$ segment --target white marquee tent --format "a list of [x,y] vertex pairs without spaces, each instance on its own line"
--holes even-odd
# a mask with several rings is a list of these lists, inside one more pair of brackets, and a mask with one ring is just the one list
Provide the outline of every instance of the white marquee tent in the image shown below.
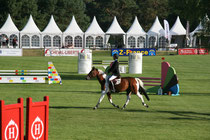
[[185,35],[186,35],[186,31],[181,22],[179,16],[178,16],[175,23],[174,24],[170,31],[170,35],[172,36],[172,42],[170,43],[176,43],[179,47],[183,47],[184,43]]
[[143,29],[139,23],[138,19],[139,18],[135,17],[134,21],[130,28],[129,29],[126,34],[126,46],[134,48],[144,48],[146,45],[146,33]]
[[115,15],[112,23],[106,33],[106,45],[108,43],[110,35],[114,35],[115,36],[119,35],[123,35],[123,42],[125,45],[125,33],[120,26],[117,20],[116,16]]
[[[136,16],[133,23],[129,29],[125,35],[125,33],[120,26],[115,15],[114,19],[108,30],[104,33],[97,21],[95,16],[85,33],[81,30],[76,21],[73,15],[71,22],[63,33],[62,32],[57,25],[52,15],[48,24],[45,29],[41,32],[35,23],[31,14],[28,21],[24,28],[20,32],[15,25],[11,18],[10,13],[7,19],[3,26],[1,27],[0,32],[0,46],[4,45],[5,49],[7,47],[5,44],[5,39],[8,38],[9,43],[9,47],[13,48],[12,47],[13,43],[13,39],[16,38],[18,42],[18,47],[29,48],[39,48],[44,47],[51,48],[49,47],[56,48],[61,47],[63,43],[63,45],[68,47],[72,47],[79,48],[92,46],[99,47],[106,47],[106,45],[109,40],[110,35],[115,38],[116,37],[123,37],[123,42],[127,47],[146,48],[146,43],[148,47],[157,47],[161,48],[166,46],[166,39],[164,36],[165,32],[157,16],[152,26],[147,33],[143,30]],[[172,35],[171,43],[177,43],[178,47],[183,47],[184,41],[185,39],[186,31],[178,16],[176,21],[170,31],[170,35]],[[199,26],[191,33],[191,37],[203,27],[199,23]],[[193,36],[193,42],[195,45],[196,39]],[[126,39],[124,38],[126,34]]]
[[200,21],[199,25],[195,28],[196,29],[189,34],[192,36],[196,33],[202,32],[200,31],[203,30],[203,27]]
[[181,22],[179,16],[178,16],[175,23],[174,24],[170,31],[170,35],[186,35],[186,31]]
[[196,27],[194,31],[190,33],[190,39],[191,43],[189,43],[193,46],[191,47],[196,47],[197,38],[196,33],[198,33],[202,31],[203,29],[203,25],[202,27],[201,21],[197,27]]
[[156,15],[156,18],[152,26],[147,33],[148,37],[148,45],[149,47],[153,47],[157,46],[160,47],[164,47],[165,45],[166,40],[164,36],[165,34],[165,32],[162,26],[159,21],[158,17]]
[[85,46],[88,47],[95,46],[96,48],[101,47],[103,47],[105,40],[104,42],[105,38],[104,40],[105,36],[105,34],[99,25],[97,21],[95,15],[93,19],[93,20],[89,27],[88,28],[85,33]]
[[71,21],[67,28],[66,29],[63,33],[63,37],[65,46],[80,48],[84,47],[83,46],[83,39],[84,33],[80,28],[77,23],[74,16],[73,16]]
[[52,15],[50,20],[48,24],[45,29],[41,32],[42,38],[42,46],[50,48],[48,47],[54,47],[56,48],[61,47],[61,41],[62,33],[58,26],[57,25],[54,19],[53,15]]
[[20,36],[21,40],[20,42],[20,46],[22,46],[22,48],[40,48],[41,44],[41,33],[39,29],[35,23],[31,14],[27,23],[24,28],[20,31]]
[[0,30],[0,38],[1,42],[4,42],[4,37],[8,38],[9,40],[9,46],[12,46],[13,39],[16,38],[18,42],[19,38],[19,31],[17,27],[15,25],[11,18],[10,14],[8,14],[8,17],[6,21]]

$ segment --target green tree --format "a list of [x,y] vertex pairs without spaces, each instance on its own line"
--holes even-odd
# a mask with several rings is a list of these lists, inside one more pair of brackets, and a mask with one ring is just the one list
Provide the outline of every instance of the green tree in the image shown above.
[[180,17],[182,21],[183,25],[186,25],[186,22],[189,21],[191,30],[194,30],[199,23],[200,21],[198,20],[201,20],[205,14],[202,13],[202,7],[201,9],[202,1],[200,0],[183,0],[178,2],[174,0],[169,0],[170,9],[170,13],[169,18],[170,23],[174,23],[177,16],[181,16]]
[[20,1],[16,0],[10,0],[4,1],[6,0],[0,0],[0,12],[1,10],[0,19],[0,27],[4,24],[8,16],[8,14],[10,14],[15,24],[19,27],[20,26],[19,22],[20,24],[21,16],[18,14],[22,11],[21,6],[22,8],[22,3]]
[[54,10],[55,12],[57,0],[37,0],[38,10],[38,14],[36,18],[37,18],[37,22],[38,26],[41,31],[46,27],[50,19],[50,16],[53,15],[54,15]]
[[21,19],[19,20],[18,24],[17,24],[20,30],[23,28],[24,28],[24,27],[28,20],[30,15],[32,15],[34,19],[35,20],[38,14],[37,11],[38,10],[37,1],[35,0],[22,0],[21,5],[21,11],[22,12],[18,13]]
[[147,1],[140,0],[136,0],[139,10],[136,12],[138,12],[137,15],[139,20],[141,24],[145,30],[145,31],[149,30],[152,25],[154,21],[157,15],[161,23],[164,20],[162,19],[166,19],[169,13],[168,4],[168,0],[145,0]]
[[84,30],[86,29],[89,22],[89,17],[87,17],[85,13],[86,8],[85,2],[84,4],[83,0],[47,0],[49,1],[38,0],[38,10],[41,16],[40,19],[41,23],[39,23],[40,29],[42,30],[45,28],[49,21],[51,15],[53,15],[56,22],[61,30],[64,31],[67,27],[73,15],[74,15],[80,27]]
[[204,35],[210,35],[210,18],[209,20],[208,15],[206,15],[203,19],[201,23],[203,27],[203,31],[202,31]]
[[106,31],[110,25],[112,21],[114,16],[116,16],[119,23],[124,30],[125,32],[129,28],[134,18],[134,14],[138,7],[137,6],[135,0],[101,0],[91,1],[89,0],[87,3],[87,10],[89,11],[88,14],[90,16],[96,16],[103,30]]
[[67,27],[72,18],[73,14],[74,15],[77,21],[77,22],[83,31],[86,29],[90,20],[88,16],[85,14],[86,6],[83,0],[59,0],[56,5],[56,10],[54,12],[55,18],[58,22],[58,24],[61,28],[64,31]]
[[6,0],[0,0],[1,6],[0,4],[0,8],[2,12],[0,15],[0,20],[2,24],[4,23],[6,18],[7,18],[8,14],[11,14],[11,16],[15,24],[18,28],[20,31],[24,27],[28,19],[30,14],[34,16],[35,18],[37,15],[37,5],[36,0],[10,0],[4,1]]

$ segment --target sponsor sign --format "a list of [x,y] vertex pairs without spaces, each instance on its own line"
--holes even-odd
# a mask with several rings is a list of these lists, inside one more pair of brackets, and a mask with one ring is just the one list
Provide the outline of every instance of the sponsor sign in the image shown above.
[[87,52],[87,53],[92,51],[88,49],[54,49],[48,48],[50,49],[45,49],[45,56],[78,56],[78,53],[83,52]]
[[46,96],[44,97],[44,101],[40,102],[32,102],[32,98],[27,98],[27,114],[26,135],[26,139],[31,140],[48,140],[48,127],[49,109],[49,98],[50,97]]
[[5,105],[3,100],[0,101],[0,108],[1,110],[0,115],[1,113],[0,120],[1,118],[0,126],[1,130],[0,137],[1,140],[23,140],[24,138],[24,127],[23,114],[24,116],[23,107],[23,99],[21,98],[19,98],[17,104]]
[[208,50],[204,48],[200,49],[191,48],[188,48],[184,49],[179,49],[178,51],[179,55],[203,55],[208,54]]
[[129,56],[130,53],[142,53],[143,56],[155,56],[156,54],[156,49],[150,48],[152,49],[147,48],[149,49],[143,48],[139,49],[112,49],[112,55],[116,54],[115,53],[119,55],[120,56]]
[[42,120],[37,116],[35,120],[33,122],[31,126],[31,134],[33,138],[34,139],[38,140],[39,139],[43,136],[44,129],[44,125]]
[[22,49],[0,49],[0,56],[22,56]]

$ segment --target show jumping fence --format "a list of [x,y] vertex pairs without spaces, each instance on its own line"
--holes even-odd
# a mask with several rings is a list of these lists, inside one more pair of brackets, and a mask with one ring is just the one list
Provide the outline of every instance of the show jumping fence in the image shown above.
[[161,93],[157,93],[161,95],[164,93],[168,93],[171,92],[173,96],[176,95],[176,96],[179,95],[179,88],[178,79],[175,69],[171,66],[170,65],[168,62],[162,62],[161,65],[161,78],[145,77],[138,77],[144,82],[144,86],[159,86],[159,91],[157,91]]
[[61,78],[54,66],[52,62],[48,62],[48,70],[0,70],[0,83],[45,83],[46,81],[46,79],[48,79],[48,83],[50,84],[54,83],[58,83],[62,84]]

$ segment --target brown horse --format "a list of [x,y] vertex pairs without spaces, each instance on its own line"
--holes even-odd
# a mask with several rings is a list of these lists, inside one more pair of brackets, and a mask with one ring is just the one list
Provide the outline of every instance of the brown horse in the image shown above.
[[[144,87],[143,86],[143,82],[138,78],[126,77],[122,77],[121,79],[121,83],[117,85],[113,86],[115,87],[115,92],[121,92],[126,91],[127,98],[126,102],[123,106],[123,109],[127,106],[131,97],[131,93],[133,93],[135,94],[141,99],[143,106],[148,107],[148,105],[144,103],[144,100],[142,95],[141,94],[143,93],[149,102],[149,100],[150,100],[148,96]],[[98,77],[97,78],[101,86],[101,97],[100,97],[98,102],[94,108],[92,109],[96,109],[100,106],[99,105],[103,99],[106,93],[105,92],[105,80],[106,74],[104,74],[104,72],[93,67],[92,69],[86,77],[86,80],[88,80],[94,77]],[[111,104],[115,107],[119,108],[119,106],[114,104],[112,101],[111,92],[107,92],[108,99]],[[110,87],[111,89],[111,85],[110,83]]]

